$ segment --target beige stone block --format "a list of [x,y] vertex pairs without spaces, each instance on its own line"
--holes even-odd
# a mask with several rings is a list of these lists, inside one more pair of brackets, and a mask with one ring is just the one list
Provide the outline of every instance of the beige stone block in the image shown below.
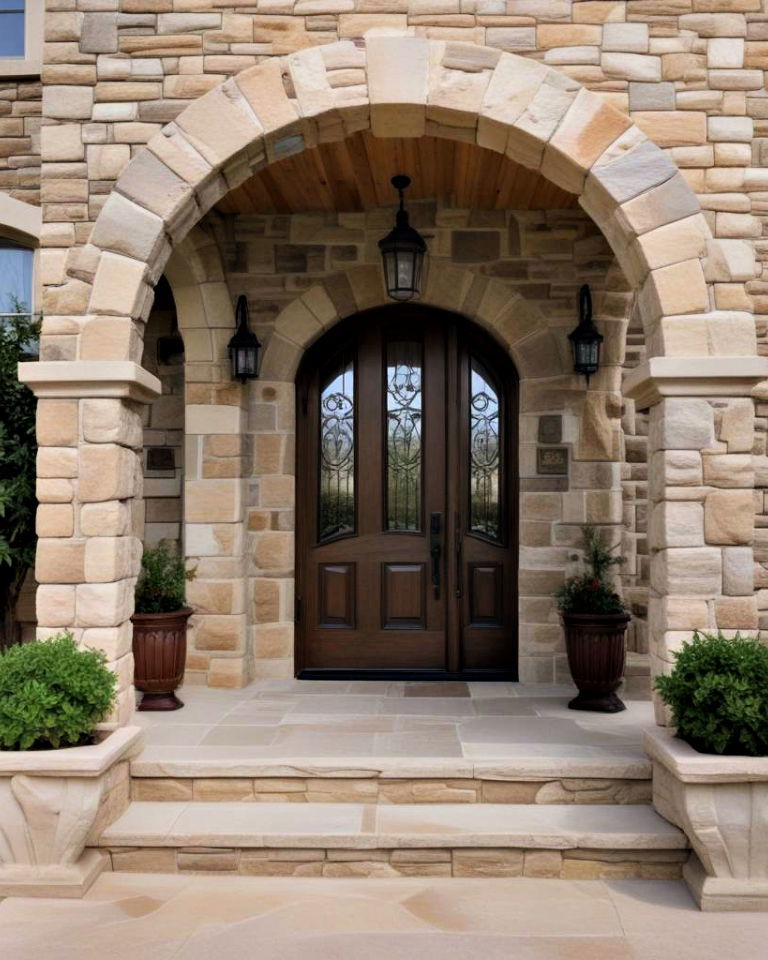
[[232,658],[228,659],[214,658],[210,662],[208,677],[208,685],[215,688],[240,688],[246,685],[251,679],[246,662],[241,658]]
[[755,578],[753,550],[748,547],[725,547],[723,551],[723,593],[732,596],[747,596],[753,594]]
[[42,159],[48,162],[73,162],[80,161],[84,158],[85,150],[81,137],[81,128],[79,124],[60,124],[53,126],[46,126],[41,129],[40,138]]
[[216,168],[227,162],[243,149],[256,144],[263,134],[263,129],[237,84],[231,80],[192,102],[177,119],[176,123],[184,132],[192,144],[211,165]]
[[266,531],[259,534],[256,539],[255,550],[255,561],[258,568],[263,571],[272,570],[288,570],[293,567],[294,557],[294,536],[292,532],[274,531]]
[[195,649],[200,650],[236,651],[245,649],[245,640],[246,624],[244,615],[195,615]]
[[721,586],[722,563],[721,550],[709,547],[696,547],[692,548],[669,548],[660,551],[651,558],[651,586],[661,595],[705,596],[710,597],[719,593]]
[[37,587],[35,599],[38,626],[53,627],[73,626],[75,619],[75,586],[55,584],[41,584]]
[[657,268],[703,256],[707,248],[707,240],[711,238],[711,233],[705,218],[698,214],[660,227],[644,234],[638,239],[638,245],[645,268],[653,270]]
[[88,628],[82,631],[81,646],[101,650],[110,662],[114,662],[126,656],[132,652],[132,643],[133,631],[131,622],[127,621],[119,626],[109,627],[100,627]]
[[39,399],[37,405],[36,434],[39,446],[67,447],[76,445],[78,438],[78,417],[77,400]]
[[76,603],[77,625],[87,627],[119,627],[133,614],[135,578],[108,583],[82,583],[76,587]]
[[[94,313],[111,314],[123,317],[137,316],[145,295],[144,280],[146,265],[142,262],[105,251],[101,258],[96,273],[90,304],[90,311]],[[130,229],[130,220],[126,225],[126,229]]]
[[554,850],[526,850],[524,856],[523,875],[529,877],[559,877],[562,869],[562,855],[560,851]]
[[185,510],[186,520],[190,523],[214,523],[233,522],[240,519],[242,510],[242,482],[236,479],[208,479],[185,482]]
[[374,136],[422,136],[425,129],[428,88],[429,48],[427,41],[420,38],[373,36],[367,40],[367,66],[368,90],[371,107],[371,128]]
[[136,325],[131,319],[123,317],[98,317],[88,319],[84,325],[80,343],[80,360],[139,360],[141,353],[141,342]]
[[546,147],[542,164],[542,174],[571,192],[580,192],[586,172],[603,152],[631,126],[631,122],[627,116],[619,112],[587,90],[580,90]]
[[283,129],[286,133],[300,118],[295,104],[289,99],[283,81],[283,65],[275,59],[270,58],[257,66],[237,75],[236,82],[248,102],[256,114],[266,136]]
[[[699,398],[675,398],[664,399],[651,409],[649,439],[651,448],[657,450],[684,451],[698,451],[714,446],[715,441],[713,409],[706,400]],[[684,470],[689,460],[693,465],[693,459],[684,457],[679,463]]]
[[85,541],[79,541],[40,538],[37,543],[35,567],[35,578],[39,584],[56,584],[81,583],[84,579]]
[[97,247],[127,256],[139,260],[151,261],[157,254],[165,241],[165,224],[161,217],[142,207],[116,192],[111,192],[101,210],[91,237],[91,242]]
[[169,848],[148,848],[146,849],[127,849],[110,851],[113,870],[123,872],[154,873],[176,873],[176,850]]
[[714,603],[716,624],[718,629],[727,630],[755,631],[758,627],[758,613],[756,596],[750,597],[728,597],[716,598]]
[[640,295],[640,307],[645,316],[655,318],[663,316],[707,311],[709,307],[708,291],[700,259],[689,259],[676,264],[655,269],[650,273],[643,286]]
[[36,484],[36,497],[40,503],[67,503],[73,501],[73,486],[70,480],[58,479],[43,479],[38,477]]
[[210,404],[204,405],[188,404],[185,410],[186,424],[185,428],[188,434],[201,434],[240,435],[243,430],[243,415],[239,406]]
[[658,186],[622,204],[618,212],[619,221],[636,234],[642,234],[659,226],[699,212],[699,203],[694,192],[690,189],[681,175],[676,174]]
[[88,86],[62,85],[51,84],[44,87],[43,94],[43,113],[49,119],[72,120],[90,120],[94,99],[94,92],[92,87]]
[[751,490],[715,490],[708,494],[705,501],[705,534],[707,542],[711,544],[734,545],[743,545],[752,544],[754,537],[754,498]]
[[522,850],[495,848],[469,848],[453,850],[453,877],[504,877],[523,876],[524,855]]
[[704,544],[704,508],[701,503],[684,501],[676,502],[667,501],[655,505],[652,510],[650,522],[650,540],[655,548],[700,546]]
[[88,582],[105,583],[119,580],[137,573],[134,569],[134,558],[137,554],[137,545],[132,537],[117,537],[95,536],[87,539],[85,551],[85,578]]
[[269,623],[267,624],[257,624],[254,629],[255,645],[255,652],[257,657],[266,658],[284,658],[292,655],[294,642],[294,623]]
[[38,537],[72,537],[74,532],[74,508],[70,503],[60,504],[50,504],[40,503],[37,509],[36,516],[36,532]]
[[240,584],[230,581],[217,581],[201,580],[197,578],[187,584],[187,602],[200,614],[230,614],[243,612],[243,603],[241,597],[242,590]]
[[708,600],[704,599],[673,597],[666,597],[661,600],[658,608],[661,615],[659,624],[652,623],[661,631],[665,629],[676,631],[706,630],[711,627]]
[[754,484],[754,472],[752,456],[748,454],[704,454],[703,459],[703,473],[704,483],[717,487],[730,488],[738,487],[751,488]]
[[178,802],[191,801],[193,797],[193,783],[192,779],[154,778],[134,778],[131,787],[131,798],[136,801],[155,802]]
[[131,524],[130,509],[128,503],[118,500],[87,504],[82,505],[80,512],[80,530],[83,535],[91,537],[97,536],[114,537],[122,536],[129,532]]
[[137,462],[135,454],[126,448],[112,444],[91,444],[80,447],[80,471],[78,491],[80,500],[85,503],[126,499],[134,494],[136,482]]
[[223,802],[254,801],[254,788],[252,779],[236,778],[219,778],[213,779],[197,778],[193,781],[181,781],[185,783],[193,783],[194,800],[200,802]]
[[641,131],[661,147],[689,146],[707,143],[707,116],[705,112],[689,111],[635,111],[632,118]]
[[36,461],[38,478],[75,478],[78,473],[78,452],[75,448],[63,447],[42,447],[38,449]]
[[[190,160],[186,152],[168,145],[177,141],[167,138],[162,149],[158,140],[153,150],[139,151],[120,176],[119,192],[141,207],[148,209],[163,219],[169,230],[173,230],[179,220],[196,211],[196,206],[189,183],[177,176],[165,162],[171,155],[188,171],[203,171],[194,183],[199,184],[211,171],[199,153],[195,164]],[[163,160],[159,159],[158,152],[163,156]]]
[[126,144],[93,144],[87,146],[87,154],[88,176],[90,180],[116,180],[130,160],[130,146]]
[[83,438],[90,443],[114,443],[134,448],[140,447],[142,443],[142,429],[140,413],[132,405],[119,399],[99,398],[89,398],[82,402]]

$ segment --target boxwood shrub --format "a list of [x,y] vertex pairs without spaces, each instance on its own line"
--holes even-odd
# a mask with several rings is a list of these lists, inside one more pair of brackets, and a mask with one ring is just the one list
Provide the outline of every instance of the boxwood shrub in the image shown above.
[[0,655],[0,748],[7,750],[47,749],[73,746],[92,742],[95,726],[109,714],[116,696],[116,675],[107,668],[105,655],[99,651],[79,649],[71,633],[63,633],[47,640],[13,646]]
[[703,753],[760,756],[768,755],[768,648],[756,639],[738,635],[733,638],[697,632],[675,656],[675,664],[670,675],[656,677],[655,685],[662,698],[671,709],[678,736]]

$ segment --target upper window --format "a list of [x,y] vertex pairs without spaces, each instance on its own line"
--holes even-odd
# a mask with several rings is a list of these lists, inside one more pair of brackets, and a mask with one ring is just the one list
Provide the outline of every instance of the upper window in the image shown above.
[[0,0],[0,77],[29,76],[38,76],[41,70],[43,31],[43,0]]
[[0,0],[0,58],[25,58],[25,0]]
[[34,309],[33,294],[34,250],[0,238],[0,315],[32,313]]

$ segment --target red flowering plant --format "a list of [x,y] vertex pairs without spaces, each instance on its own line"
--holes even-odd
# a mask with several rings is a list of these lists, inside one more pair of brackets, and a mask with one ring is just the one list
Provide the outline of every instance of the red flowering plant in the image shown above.
[[555,594],[557,606],[561,613],[572,614],[605,615],[627,613],[626,608],[621,598],[616,591],[611,575],[611,570],[624,562],[624,558],[615,555],[614,548],[607,545],[604,532],[588,524],[582,528],[582,544],[584,573],[568,578]]

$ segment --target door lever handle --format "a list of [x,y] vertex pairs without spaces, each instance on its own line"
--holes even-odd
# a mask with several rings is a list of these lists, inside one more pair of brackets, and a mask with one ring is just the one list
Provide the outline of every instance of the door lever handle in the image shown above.
[[442,526],[442,516],[440,512],[432,512],[430,518],[430,546],[431,568],[431,580],[434,592],[435,599],[439,599],[440,595],[441,582]]

